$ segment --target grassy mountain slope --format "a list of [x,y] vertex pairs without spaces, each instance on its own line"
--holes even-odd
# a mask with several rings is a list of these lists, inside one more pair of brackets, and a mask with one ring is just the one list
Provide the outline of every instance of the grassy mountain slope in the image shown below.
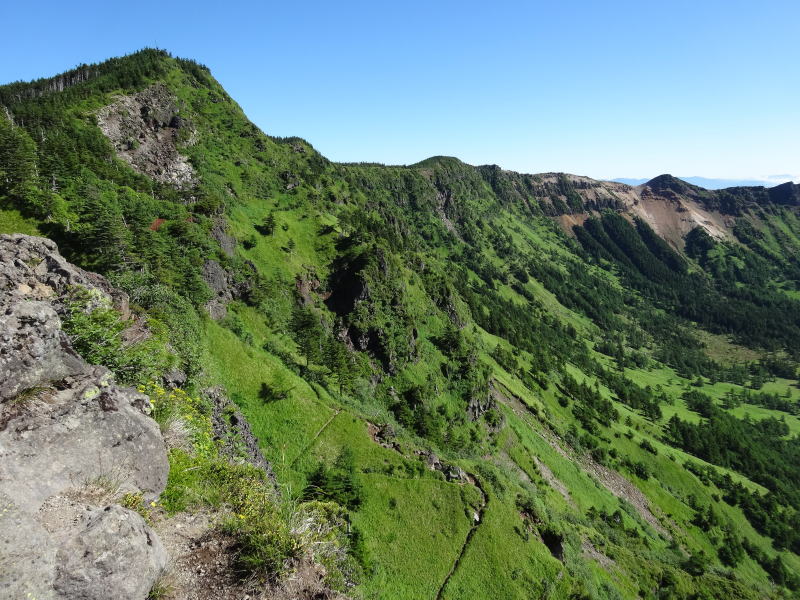
[[164,325],[191,390],[220,384],[246,415],[287,496],[333,500],[346,508],[362,573],[348,594],[368,598],[754,598],[790,596],[800,588],[800,481],[797,361],[800,354],[800,192],[796,185],[706,191],[665,175],[637,188],[562,174],[524,175],[438,156],[408,167],[330,163],[301,138],[275,139],[258,130],[203,66],[152,49],[76,70],[55,78],[0,87],[0,229],[52,236],[72,262],[100,271],[129,293],[136,309]]

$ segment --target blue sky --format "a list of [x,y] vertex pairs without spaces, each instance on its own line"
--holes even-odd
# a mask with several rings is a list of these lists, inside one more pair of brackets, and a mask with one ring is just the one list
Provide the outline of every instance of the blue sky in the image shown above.
[[564,171],[599,177],[648,177],[662,173],[746,179],[800,172],[800,45],[798,41],[800,1],[744,1],[597,2],[566,0],[559,2],[483,2],[440,0],[396,2],[140,2],[9,2],[3,9],[4,28],[0,44],[0,81],[27,80],[153,45],[204,63],[267,134],[304,136],[330,159],[408,164],[436,154],[454,155],[472,164],[496,163],[505,168],[527,172]]

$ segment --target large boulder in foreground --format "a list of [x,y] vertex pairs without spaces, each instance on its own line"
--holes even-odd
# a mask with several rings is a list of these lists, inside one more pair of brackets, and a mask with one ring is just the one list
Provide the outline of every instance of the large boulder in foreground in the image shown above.
[[66,598],[84,598],[88,600],[104,600],[110,598],[143,598],[147,596],[154,581],[164,567],[167,557],[162,544],[139,515],[116,505],[93,511],[85,519],[82,528],[74,535],[64,540],[56,553],[56,573],[55,588],[60,595]]
[[101,277],[78,269],[61,257],[53,241],[22,235],[1,235],[0,240],[0,574],[0,598],[144,599],[166,564],[166,554],[157,537],[138,514],[115,503],[127,492],[152,500],[165,488],[169,468],[164,444],[158,426],[148,415],[149,399],[135,390],[118,386],[108,369],[88,364],[74,352],[58,318],[64,296],[71,286],[81,285],[109,297],[125,311],[125,296],[115,290]]

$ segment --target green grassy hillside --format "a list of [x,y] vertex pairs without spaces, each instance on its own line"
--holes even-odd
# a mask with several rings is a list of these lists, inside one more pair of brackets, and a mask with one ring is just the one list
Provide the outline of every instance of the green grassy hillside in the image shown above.
[[659,236],[662,221],[642,218],[631,200],[632,188],[563,175],[521,175],[440,156],[406,167],[330,163],[301,138],[272,138],[258,130],[203,66],[153,49],[70,72],[63,90],[49,79],[0,87],[0,230],[50,236],[72,262],[104,274],[129,294],[133,309],[162,324],[191,393],[219,384],[248,418],[286,498],[336,502],[347,515],[349,551],[360,566],[332,583],[356,598],[795,598],[800,590],[800,472],[798,360],[800,356],[800,192],[795,185],[708,191],[664,177],[650,183],[643,201],[671,207],[678,201],[712,214],[725,226],[717,236],[697,224],[679,238]]

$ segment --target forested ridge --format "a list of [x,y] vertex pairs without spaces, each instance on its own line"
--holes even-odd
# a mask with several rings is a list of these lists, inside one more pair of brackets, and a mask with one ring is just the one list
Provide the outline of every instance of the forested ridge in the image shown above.
[[[122,381],[154,391],[168,372],[181,371],[180,393],[200,398],[191,410],[209,416],[203,390],[220,387],[247,417],[282,490],[281,502],[321,503],[330,516],[341,553],[323,557],[331,588],[362,598],[783,598],[800,594],[800,404],[800,191],[796,185],[707,191],[666,175],[636,188],[564,174],[525,175],[437,156],[411,166],[332,163],[301,138],[272,138],[254,126],[203,65],[150,49],[39,81],[0,86],[0,232],[49,236],[72,262],[103,274],[130,297],[131,310],[150,328],[149,346],[113,362],[121,347],[107,344],[123,327],[114,313],[98,311],[76,291],[71,332],[86,360],[108,365]],[[226,520],[219,525],[242,543],[241,577],[269,580],[288,576],[297,558],[280,510],[254,513],[249,526]],[[251,501],[197,490],[253,474],[226,471],[204,450],[173,449],[166,497],[169,514]]]

